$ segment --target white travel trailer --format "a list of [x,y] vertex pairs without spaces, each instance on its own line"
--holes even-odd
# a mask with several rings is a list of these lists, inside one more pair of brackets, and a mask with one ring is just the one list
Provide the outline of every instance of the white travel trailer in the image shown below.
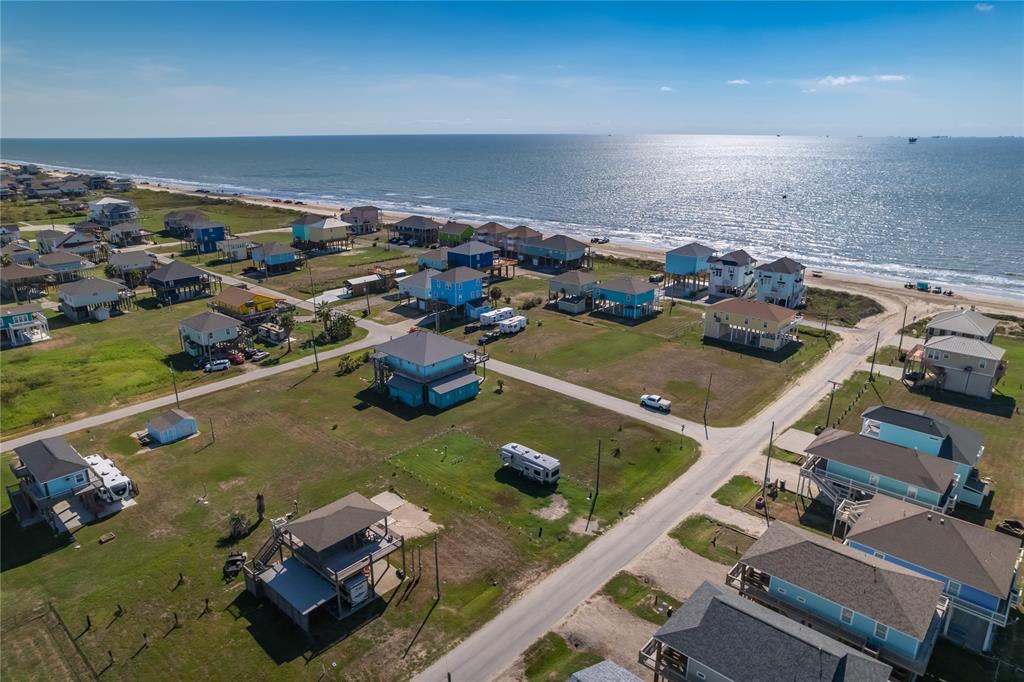
[[518,443],[508,443],[500,448],[500,455],[504,464],[526,478],[543,484],[556,485],[560,476],[560,462],[557,458],[538,452]]
[[133,485],[131,479],[122,473],[113,461],[98,454],[92,454],[84,458],[90,466],[97,477],[101,479],[102,484],[98,491],[99,497],[108,503],[112,503],[130,498],[133,490]]
[[509,307],[505,307],[489,311],[480,315],[479,319],[481,327],[487,327],[497,325],[503,320],[509,319],[515,315],[513,308]]
[[499,331],[503,334],[514,334],[527,328],[528,321],[526,317],[521,315],[518,315],[499,322]]

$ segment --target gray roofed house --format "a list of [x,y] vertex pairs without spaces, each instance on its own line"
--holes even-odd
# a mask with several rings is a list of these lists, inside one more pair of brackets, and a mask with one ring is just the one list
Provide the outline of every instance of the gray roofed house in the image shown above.
[[358,493],[353,493],[317,509],[287,524],[285,530],[315,552],[320,553],[330,549],[351,536],[387,518],[388,514],[387,510]]
[[643,682],[639,677],[610,660],[604,660],[598,663],[575,672],[571,675],[567,682]]
[[47,267],[55,269],[59,266],[70,265],[76,265],[80,268],[93,266],[93,264],[79,255],[61,250],[57,250],[42,255],[39,259],[39,263]]
[[117,281],[101,279],[86,278],[64,284],[59,289],[60,310],[68,319],[78,322],[86,320],[106,320],[114,310],[124,310],[131,307],[134,294],[128,287]]
[[180,321],[180,325],[199,333],[207,333],[220,331],[226,329],[237,329],[240,322],[236,319],[220,313],[212,311],[205,311]]
[[126,290],[124,285],[116,281],[94,278],[87,278],[67,283],[60,287],[60,293],[76,296],[95,296],[107,294],[117,294]]
[[468,241],[456,246],[447,248],[447,253],[455,253],[469,256],[496,252],[497,248],[480,241]]
[[145,251],[125,251],[118,253],[112,254],[109,259],[109,264],[121,272],[133,270],[148,270],[155,267],[158,263],[155,256]]
[[175,260],[158,268],[149,275],[150,280],[158,282],[172,283],[178,281],[188,280],[201,278],[207,276],[204,271],[180,260]]
[[693,242],[686,245],[678,247],[667,252],[667,255],[671,255],[686,256],[700,258],[706,258],[712,256],[716,251],[712,248],[696,242]]
[[54,437],[38,440],[18,447],[13,450],[20,461],[40,484],[55,480],[78,473],[84,469],[88,469],[88,464],[75,449],[61,437]]
[[609,281],[601,283],[601,290],[613,291],[633,295],[646,293],[657,290],[657,286],[640,277],[624,276],[619,276]]
[[974,338],[991,343],[998,325],[997,321],[982,314],[973,309],[964,309],[940,312],[931,319],[926,326],[926,333],[927,337],[950,335]]
[[727,253],[721,256],[712,256],[707,260],[711,262],[735,266],[746,265],[756,262],[745,250],[739,249]]
[[458,266],[447,270],[434,276],[432,280],[450,283],[459,283],[471,281],[478,279],[483,279],[486,275],[479,271],[463,266]]
[[772,262],[757,266],[756,270],[764,272],[793,274],[804,270],[804,266],[800,263],[788,257],[782,257]]
[[1005,353],[1005,349],[979,339],[959,336],[932,336],[925,344],[925,349],[954,353],[975,358],[989,359],[995,361],[1001,360]]
[[439,230],[442,226],[440,222],[432,218],[420,215],[411,215],[395,223],[394,226],[399,227],[405,227],[418,229],[435,230]]
[[445,336],[425,331],[417,331],[376,346],[375,351],[407,361],[419,366],[425,367],[456,356],[460,356],[475,350],[474,346],[455,340]]
[[172,429],[183,422],[194,418],[191,415],[180,409],[175,408],[159,414],[149,420],[148,426],[155,430],[164,431]]
[[[705,581],[657,632],[640,653],[641,663],[664,675],[664,679],[728,679],[737,682],[884,682],[890,679],[891,667],[824,634],[742,597],[722,586]],[[662,671],[656,670],[660,661]]]
[[171,304],[214,293],[219,287],[221,280],[219,276],[206,272],[180,260],[175,260],[170,263],[159,267],[147,275],[147,281],[157,299],[163,304]]
[[583,287],[597,283],[600,280],[592,273],[579,270],[570,270],[553,277],[549,280],[550,284],[549,289],[556,289],[560,286]]
[[[904,410],[879,404],[863,412],[864,426],[862,434],[870,436],[873,432],[872,422],[879,422],[893,425],[942,440],[935,456],[974,467],[984,452],[984,438],[979,432],[923,410]],[[885,441],[884,433],[876,436]]]
[[933,579],[833,541],[825,537],[780,521],[775,521],[743,555],[740,564],[796,586],[922,641],[929,636],[938,607],[942,602],[943,584]]

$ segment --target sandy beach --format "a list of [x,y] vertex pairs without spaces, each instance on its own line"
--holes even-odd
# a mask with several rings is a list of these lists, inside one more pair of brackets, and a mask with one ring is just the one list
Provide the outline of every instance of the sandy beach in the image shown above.
[[[999,314],[1024,315],[1024,299],[964,289],[950,297],[903,288],[904,282],[820,268],[812,270],[821,277],[808,273],[807,284],[811,286],[857,293],[902,305],[911,298],[935,304],[944,304],[951,308],[956,307],[976,306],[985,311]],[[139,181],[138,188],[195,196],[199,199],[212,198],[234,200],[252,204],[323,215],[336,215],[345,206],[341,204],[321,203],[285,204],[282,200],[274,201],[272,197],[212,192],[199,192],[194,189]],[[622,258],[636,258],[663,261],[665,251],[651,246],[615,241],[593,247],[595,253]],[[382,213],[385,222],[395,222],[413,214],[401,212],[386,211]],[[566,232],[570,236],[588,243],[590,236]],[[60,176],[70,174],[63,171],[47,168],[47,172]],[[480,221],[462,221],[479,225]]]

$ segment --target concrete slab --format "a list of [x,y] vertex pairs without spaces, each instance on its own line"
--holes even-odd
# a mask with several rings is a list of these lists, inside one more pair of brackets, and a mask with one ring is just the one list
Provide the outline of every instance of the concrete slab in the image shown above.
[[764,518],[720,504],[714,499],[709,497],[702,502],[697,511],[724,524],[733,526],[755,537],[760,537],[767,528]]
[[778,447],[787,451],[802,455],[806,454],[805,450],[816,437],[813,433],[791,428],[786,431],[776,439],[775,444]]
[[434,533],[441,529],[441,525],[431,521],[430,514],[414,504],[406,503],[393,510],[388,520],[389,530],[403,536],[406,540]]
[[406,504],[406,500],[396,493],[389,491],[385,491],[372,497],[371,501],[382,507],[389,512],[392,512],[399,507]]

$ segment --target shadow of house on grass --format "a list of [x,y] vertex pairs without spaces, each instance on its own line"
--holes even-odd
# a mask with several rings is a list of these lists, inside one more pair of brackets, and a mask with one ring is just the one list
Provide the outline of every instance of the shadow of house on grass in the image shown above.
[[907,389],[912,393],[925,397],[934,402],[1008,419],[1012,418],[1017,411],[1017,407],[1015,399],[996,390],[990,399],[986,400],[931,387],[925,387],[917,389]]
[[526,478],[516,472],[510,466],[502,466],[497,469],[494,474],[494,480],[500,484],[510,486],[522,494],[536,498],[545,498],[549,497],[557,492],[557,487],[541,485]]
[[23,529],[11,509],[0,515],[0,573],[28,564],[53,552],[61,550],[70,544],[68,537],[57,537],[44,521]]
[[246,629],[260,647],[279,665],[303,658],[307,665],[312,663],[319,655],[351,636],[382,615],[387,609],[398,592],[397,588],[385,597],[376,597],[371,602],[341,621],[335,619],[326,608],[317,609],[310,621],[310,632],[306,633],[270,602],[256,597],[245,589],[225,608],[236,620],[243,619],[248,623]]
[[768,351],[741,344],[737,344],[707,337],[703,337],[703,345],[707,348],[717,348],[732,352],[775,363],[780,364],[794,355],[803,347],[803,343],[789,343],[777,351]]
[[384,410],[405,421],[410,421],[422,417],[435,417],[440,415],[445,411],[426,404],[419,407],[410,407],[399,401],[392,399],[371,387],[361,390],[355,396],[361,401],[352,407],[357,411],[363,411],[372,407]]

